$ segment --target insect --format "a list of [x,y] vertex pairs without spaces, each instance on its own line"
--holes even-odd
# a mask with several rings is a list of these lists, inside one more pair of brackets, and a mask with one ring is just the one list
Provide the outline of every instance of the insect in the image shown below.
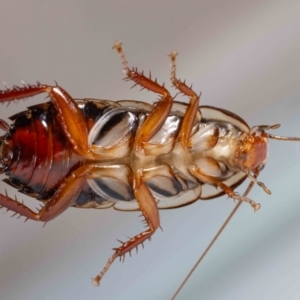
[[[188,98],[190,103],[176,102],[165,87],[136,69],[130,69],[120,42],[115,42],[114,47],[121,58],[126,79],[159,95],[160,99],[154,106],[138,101],[115,101],[88,99],[74,99],[58,85],[52,86],[43,84],[16,86],[0,91],[0,103],[11,102],[44,93],[48,94],[51,101],[30,107],[25,111],[16,114],[10,118],[12,125],[7,124],[4,120],[0,120],[0,127],[5,133],[0,139],[0,149],[1,173],[6,175],[4,182],[43,203],[42,208],[36,212],[16,199],[11,198],[2,190],[0,196],[0,205],[27,219],[45,222],[52,220],[70,207],[85,208],[110,208],[124,211],[141,210],[148,228],[117,247],[100,273],[93,278],[93,285],[98,286],[102,278],[117,257],[123,257],[151,237],[160,226],[159,210],[179,207],[190,204],[198,200],[212,199],[225,194],[236,200],[249,203],[256,212],[261,206],[246,195],[255,182],[267,193],[271,194],[268,188],[256,179],[266,163],[268,139],[300,141],[298,137],[284,137],[270,134],[266,131],[278,128],[278,124],[269,126],[265,125],[250,127],[242,118],[226,110],[208,106],[199,106],[200,96],[190,87],[176,77],[176,51],[169,54],[171,65],[170,79],[176,90]],[[247,178],[251,179],[249,187],[244,195],[237,194],[234,189]]]

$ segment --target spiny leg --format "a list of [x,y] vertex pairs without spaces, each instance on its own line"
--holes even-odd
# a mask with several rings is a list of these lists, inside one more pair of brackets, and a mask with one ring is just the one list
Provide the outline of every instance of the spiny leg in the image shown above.
[[247,197],[241,196],[235,193],[234,190],[233,191],[231,187],[229,187],[222,182],[218,182],[216,183],[229,197],[239,201],[243,201],[248,203],[253,207],[254,211],[256,211],[260,209],[261,205],[258,203],[257,203],[251,199]]
[[136,69],[129,69],[128,64],[123,51],[121,42],[116,42],[113,48],[115,48],[119,54],[121,58],[123,66],[124,72],[127,76],[127,79],[132,81],[144,88],[149,90],[162,96],[161,98],[154,108],[150,113],[145,121],[142,125],[137,134],[136,139],[136,150],[139,154],[143,152],[144,145],[148,143],[151,138],[159,131],[165,122],[172,108],[173,100],[169,92],[164,86],[160,85],[155,81],[147,77],[141,73]]
[[5,120],[0,119],[0,129],[1,129],[6,132],[8,132],[10,127],[9,124],[4,121]]
[[268,194],[269,195],[271,195],[271,192],[263,182],[257,181],[257,177],[259,172],[258,168],[254,173],[254,176],[250,174],[251,173],[247,170],[243,170],[243,171],[248,177],[251,181],[255,183],[264,190],[264,192]]
[[193,176],[200,180],[202,182],[212,185],[220,187],[230,198],[240,201],[243,201],[248,203],[253,207],[254,211],[256,211],[260,209],[260,204],[247,197],[236,194],[233,189],[222,182],[222,179],[205,174],[198,165],[190,165],[189,170]]
[[190,139],[192,130],[195,120],[199,105],[200,98],[201,94],[199,96],[193,91],[192,87],[188,87],[185,83],[176,78],[176,66],[175,61],[178,54],[176,51],[172,51],[169,56],[171,61],[171,68],[170,79],[175,88],[179,90],[182,93],[190,98],[190,102],[189,103],[182,122],[180,133],[180,140],[183,148],[186,150],[191,147],[190,143]]
[[92,167],[88,165],[84,165],[76,170],[70,175],[67,178],[60,186],[56,192],[48,201],[37,213],[33,211],[23,203],[19,202],[15,199],[10,198],[6,193],[6,195],[0,194],[0,204],[1,208],[7,208],[8,211],[12,211],[21,216],[23,216],[28,219],[45,222],[52,220],[72,205],[81,191],[82,186],[87,175],[91,168]]
[[19,87],[15,86],[11,89],[8,88],[5,90],[0,91],[0,103],[10,102],[34,96],[44,92],[48,94],[57,111],[57,116],[66,135],[76,151],[81,155],[92,160],[94,157],[93,150],[93,146],[89,146],[87,139],[88,133],[86,123],[83,115],[76,103],[66,91],[59,86],[49,86],[38,83],[35,85],[26,85],[23,87]]
[[146,185],[143,181],[143,177],[142,170],[138,170],[134,176],[134,183],[133,187],[135,196],[136,199],[149,228],[143,232],[140,233],[121,245],[120,247],[114,249],[115,251],[111,257],[108,260],[105,266],[101,272],[93,279],[93,284],[99,287],[100,281],[116,258],[124,256],[128,252],[130,253],[132,249],[136,248],[146,240],[149,239],[156,230],[156,229],[160,227],[160,222],[159,213],[156,201],[150,191]]

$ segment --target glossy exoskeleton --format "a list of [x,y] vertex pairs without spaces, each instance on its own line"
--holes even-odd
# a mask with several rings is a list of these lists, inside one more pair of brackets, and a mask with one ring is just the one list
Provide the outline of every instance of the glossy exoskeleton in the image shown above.
[[[264,131],[268,129],[275,129],[279,125],[250,127],[237,115],[222,109],[206,106],[199,107],[199,96],[183,82],[176,78],[175,65],[176,52],[170,53],[171,65],[171,82],[177,90],[190,99],[189,104],[175,102],[166,88],[134,69],[129,69],[119,41],[114,47],[120,55],[127,79],[161,96],[156,106],[137,101],[114,101],[90,99],[75,100],[58,85],[52,86],[40,84],[9,88],[0,92],[0,103],[8,102],[26,98],[42,93],[48,93],[51,102],[33,106],[9,118],[14,122],[10,125],[0,119],[0,128],[6,132],[0,139],[0,153],[1,171],[7,176],[4,181],[21,192],[42,201],[45,205],[37,212],[32,211],[29,207],[4,193],[0,194],[0,205],[29,219],[45,222],[52,220],[71,206],[81,208],[100,208],[113,207],[119,210],[140,210],[144,216],[148,226],[147,230],[134,236],[117,248],[103,269],[93,280],[94,285],[98,285],[101,279],[115,258],[123,256],[151,237],[160,225],[159,210],[187,205],[199,199],[211,199],[224,194],[236,200],[248,202],[255,210],[259,209],[259,205],[245,195],[241,196],[233,191],[247,176],[253,184],[266,162],[268,138],[287,140],[300,140],[299,138],[290,138],[275,136]],[[269,190],[261,182],[257,182],[268,194]]]

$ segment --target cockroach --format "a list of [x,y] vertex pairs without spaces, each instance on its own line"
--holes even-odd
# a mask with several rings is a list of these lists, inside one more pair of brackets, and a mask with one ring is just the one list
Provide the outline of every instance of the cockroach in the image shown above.
[[[256,182],[266,193],[270,194],[268,188],[256,179],[267,162],[268,139],[291,141],[300,141],[299,137],[285,137],[270,134],[266,131],[277,129],[280,125],[265,125],[250,127],[242,118],[227,110],[209,106],[199,106],[201,94],[196,94],[192,88],[176,77],[176,60],[177,52],[173,51],[169,56],[171,64],[170,79],[175,89],[189,99],[188,104],[176,101],[165,87],[136,69],[129,67],[120,42],[115,42],[114,47],[120,56],[126,79],[141,87],[159,95],[158,103],[152,105],[139,101],[116,101],[89,99],[74,99],[62,88],[57,84],[52,86],[43,84],[16,86],[0,91],[0,103],[8,103],[27,98],[43,93],[47,93],[51,101],[29,107],[24,111],[11,116],[12,125],[7,124],[4,120],[0,120],[0,127],[5,133],[0,139],[0,149],[1,173],[6,175],[4,182],[19,191],[42,202],[42,208],[35,212],[23,203],[11,198],[3,190],[0,196],[0,205],[17,214],[31,220],[47,222],[55,218],[69,207],[86,208],[113,208],[124,211],[141,210],[148,228],[120,245],[113,253],[100,273],[93,278],[93,285],[98,286],[102,278],[117,257],[122,257],[151,237],[160,226],[159,210],[186,206],[198,200],[213,199],[225,194],[241,203],[247,201],[256,212],[261,206],[249,197],[248,193]],[[247,177],[251,181],[245,193],[241,196],[234,191]]]

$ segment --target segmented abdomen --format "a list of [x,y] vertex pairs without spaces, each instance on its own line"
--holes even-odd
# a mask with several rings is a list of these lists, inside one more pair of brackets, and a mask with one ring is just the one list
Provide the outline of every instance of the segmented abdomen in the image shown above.
[[46,104],[34,106],[23,112],[11,117],[14,122],[5,142],[9,147],[6,152],[10,162],[4,166],[5,172],[9,177],[5,181],[17,188],[22,192],[38,199],[42,200],[50,198],[66,176],[75,168],[82,164],[82,158],[72,150],[72,146],[66,138],[56,117],[56,113],[52,104],[46,103]]

